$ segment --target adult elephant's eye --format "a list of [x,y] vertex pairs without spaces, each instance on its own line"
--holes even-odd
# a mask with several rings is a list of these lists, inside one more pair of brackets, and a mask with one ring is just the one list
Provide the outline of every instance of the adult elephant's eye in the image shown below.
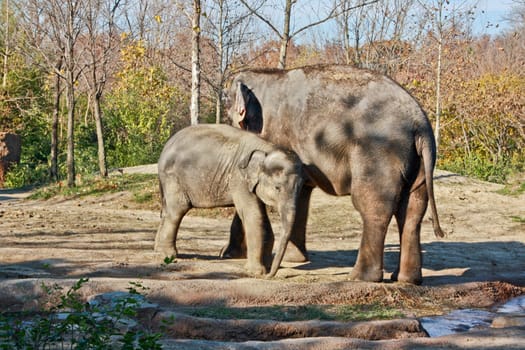
[[278,192],[282,191],[281,190],[281,186],[275,186],[275,190]]

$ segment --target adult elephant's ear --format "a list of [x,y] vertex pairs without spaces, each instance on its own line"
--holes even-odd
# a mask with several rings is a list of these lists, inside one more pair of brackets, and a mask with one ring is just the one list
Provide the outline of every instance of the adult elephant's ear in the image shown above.
[[250,192],[254,192],[259,180],[259,176],[262,170],[262,165],[266,157],[266,153],[262,151],[258,150],[254,150],[244,157],[239,163],[239,167],[240,171],[247,183]]
[[261,133],[263,125],[262,108],[259,101],[252,90],[247,87],[243,82],[238,82],[236,94],[235,109],[240,117],[238,123],[241,128],[256,133]]

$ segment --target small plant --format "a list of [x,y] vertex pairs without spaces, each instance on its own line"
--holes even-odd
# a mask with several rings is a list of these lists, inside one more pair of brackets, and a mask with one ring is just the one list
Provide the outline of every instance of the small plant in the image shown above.
[[521,182],[520,184],[512,185],[507,185],[502,189],[498,191],[499,194],[513,196],[518,196],[524,193],[525,193],[525,182]]
[[137,192],[133,193],[133,200],[137,203],[146,203],[152,201],[154,196],[152,192]]
[[128,350],[141,349],[161,349],[159,342],[161,335],[157,333],[149,333],[136,327],[122,327],[129,318],[136,317],[141,295],[139,290],[147,290],[139,283],[132,283],[125,297],[117,299],[108,305],[99,305],[82,301],[78,292],[89,279],[82,278],[63,294],[61,286],[55,285],[51,286],[41,285],[47,295],[47,309],[34,315],[10,314],[0,314],[0,349],[50,349],[54,348],[67,349],[124,349]]
[[524,224],[525,224],[525,217],[521,216],[511,216],[513,222]]
[[176,260],[175,256],[171,255],[173,256],[166,256],[163,261],[163,266],[167,266],[175,262]]
[[336,308],[334,311],[336,315],[335,318],[342,321],[360,321],[375,320],[384,319],[382,320],[390,319],[399,318],[404,316],[399,310],[389,307],[384,306],[379,304],[372,304],[368,305],[344,305]]

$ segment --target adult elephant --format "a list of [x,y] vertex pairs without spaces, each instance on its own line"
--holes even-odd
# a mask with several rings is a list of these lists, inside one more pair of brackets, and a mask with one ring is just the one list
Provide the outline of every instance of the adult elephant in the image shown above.
[[[307,260],[305,236],[309,202],[312,190],[316,186],[329,194],[338,196],[351,195],[354,206],[362,216],[363,232],[357,260],[350,276],[352,280],[381,281],[383,277],[383,256],[385,236],[392,217],[396,218],[400,236],[400,254],[398,266],[391,279],[420,285],[422,281],[422,259],[420,247],[420,226],[429,201],[435,235],[442,237],[434,197],[432,176],[436,158],[436,146],[430,122],[417,101],[397,83],[385,76],[370,71],[339,65],[306,67],[288,70],[249,70],[241,72],[234,79],[228,94],[232,104],[229,112],[234,124],[259,133],[265,139],[295,151],[299,156],[313,185],[303,187],[293,232],[286,256],[294,260]],[[242,230],[236,217],[232,224],[230,241],[221,254],[232,257],[242,255]]]

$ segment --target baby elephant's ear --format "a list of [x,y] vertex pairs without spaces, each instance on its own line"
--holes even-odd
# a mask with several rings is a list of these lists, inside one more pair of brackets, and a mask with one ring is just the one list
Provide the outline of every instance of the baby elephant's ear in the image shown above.
[[250,192],[254,192],[255,188],[259,181],[259,176],[262,170],[262,165],[266,157],[266,153],[262,151],[258,150],[254,150],[244,157],[239,163],[239,168],[244,178],[247,182]]

